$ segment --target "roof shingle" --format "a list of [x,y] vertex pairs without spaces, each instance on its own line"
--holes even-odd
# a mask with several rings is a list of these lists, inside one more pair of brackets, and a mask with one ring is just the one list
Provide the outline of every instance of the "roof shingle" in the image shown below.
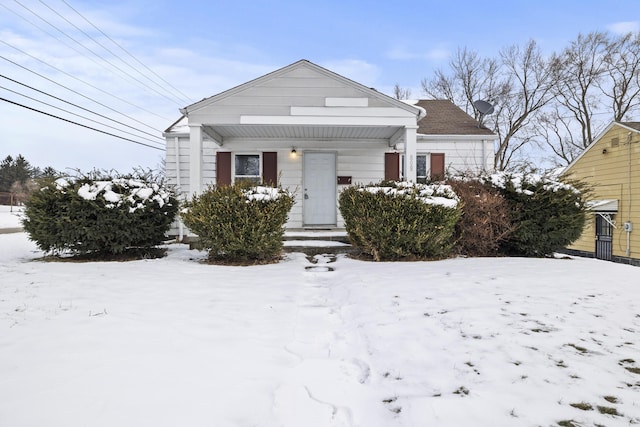
[[449,100],[419,100],[415,105],[426,109],[426,116],[418,122],[418,134],[429,135],[480,135],[495,136],[490,130],[485,127],[479,127],[478,122]]

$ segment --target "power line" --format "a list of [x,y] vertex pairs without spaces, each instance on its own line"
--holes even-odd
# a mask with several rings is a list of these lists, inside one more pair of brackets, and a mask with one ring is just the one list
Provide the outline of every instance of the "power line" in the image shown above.
[[[183,97],[182,100],[187,102],[187,104],[191,102],[189,97],[181,91],[172,85],[158,74],[142,62],[132,54],[125,48],[104,32],[89,20],[77,10],[70,5],[66,0],[60,0],[64,3],[79,16],[85,21],[89,24],[124,52],[130,57],[174,90]],[[142,73],[139,74],[143,75]]]
[[[79,92],[61,84],[41,74],[19,64],[1,55],[0,54],[0,58],[15,65],[48,81],[54,84],[72,92],[101,106],[110,110],[142,125],[151,129],[156,130],[157,129],[149,125],[110,107],[103,103],[87,96],[82,94]],[[11,47],[12,47],[2,40],[0,40],[1,43],[6,44]],[[165,120],[169,121],[168,119],[162,118]],[[101,90],[101,92],[107,93],[105,92]]]
[[146,112],[164,120],[170,121],[170,119],[161,116],[151,111],[139,106],[132,103],[120,97],[106,91],[96,86],[70,74],[61,69],[50,64],[28,53],[21,49],[11,45],[1,39],[0,42],[43,64],[48,66],[59,72],[92,88],[102,93],[118,100],[122,102]]
[[[142,86],[173,103],[180,105],[176,100],[171,98],[145,83],[113,63],[108,59],[84,45],[79,41],[44,18],[17,0],[14,0],[14,2],[69,39],[84,49],[100,59],[125,76]],[[100,67],[105,68],[104,64],[99,63],[84,53],[73,47],[56,36],[50,33],[39,26],[13,10],[8,8],[6,5],[1,5],[6,9],[46,34],[62,43],[79,54],[90,60]],[[95,42],[97,44],[104,48],[115,56],[112,52],[79,28],[45,4],[50,9],[59,16]],[[135,70],[133,67],[126,63],[124,64]],[[124,63],[119,57],[119,59]]]
[[93,111],[81,106],[48,93],[13,79],[4,75],[0,74],[0,77],[42,94],[80,109],[113,122],[129,128],[141,133],[151,136],[164,141],[161,137],[142,130],[136,128],[125,123],[121,122],[99,113]]
[[0,85],[0,88],[23,97],[42,104],[59,110],[72,115],[106,127],[139,138],[158,144],[162,144],[149,138],[143,137],[135,134],[115,127],[81,115],[35,98],[11,89]]
[[150,148],[162,151],[166,151],[164,149],[134,140],[114,134],[95,128],[54,115],[31,107],[0,97],[0,101],[4,101],[17,106],[60,120],[79,126],[101,133],[117,138]]

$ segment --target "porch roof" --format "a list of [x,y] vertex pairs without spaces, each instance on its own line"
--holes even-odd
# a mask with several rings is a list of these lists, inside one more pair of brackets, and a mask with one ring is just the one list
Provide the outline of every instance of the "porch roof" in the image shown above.
[[213,133],[225,138],[267,138],[290,139],[310,138],[311,139],[389,139],[404,127],[398,126],[328,126],[317,125],[313,126],[307,125],[204,125],[204,133]]
[[[224,143],[224,138],[251,138],[274,139],[350,139],[380,139],[398,142],[403,140],[402,131],[404,126],[382,125],[355,126],[349,125],[304,125],[280,124],[276,125],[262,124],[217,124],[215,125],[202,125],[203,133],[220,143]],[[190,131],[187,117],[183,116],[164,132],[164,136],[188,136]]]

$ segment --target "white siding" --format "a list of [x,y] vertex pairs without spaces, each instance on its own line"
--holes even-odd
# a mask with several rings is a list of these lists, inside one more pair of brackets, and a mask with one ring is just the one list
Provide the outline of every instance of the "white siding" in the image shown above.
[[[216,150],[246,153],[272,151],[278,152],[278,169],[280,185],[295,193],[296,203],[293,207],[286,225],[289,228],[299,228],[303,227],[302,210],[303,197],[302,178],[302,158],[305,150],[320,151],[326,150],[336,152],[337,156],[337,176],[352,176],[352,184],[366,184],[382,180],[384,176],[384,153],[390,150],[386,141],[374,140],[327,141],[307,140],[283,141],[244,139],[233,139],[225,142],[224,147],[219,147],[211,141],[203,141],[205,155],[203,157],[203,184],[205,189],[207,185],[215,183],[216,167]],[[181,192],[185,198],[188,193],[188,141],[181,141]],[[167,175],[169,182],[175,185],[176,179],[175,156],[175,149],[167,150]],[[338,227],[344,227],[343,221],[338,211]],[[291,156],[291,149],[295,146],[297,153],[295,157]],[[338,186],[336,181],[338,196],[342,185]]]
[[[291,112],[291,107],[326,107],[327,98],[363,98],[363,91],[352,85],[312,69],[302,67],[289,70],[279,75],[244,89],[227,97],[223,97],[215,102],[193,111],[189,115],[190,124],[239,124],[241,116],[288,116]],[[367,105],[372,108],[389,107],[389,103],[371,95],[368,99]],[[406,117],[412,117],[412,112],[406,111]]]
[[439,140],[435,139],[426,141],[418,139],[417,150],[418,154],[445,153],[445,170],[449,173],[453,174],[460,173],[476,173],[486,169],[492,171],[494,163],[493,140],[484,141],[484,151],[482,140],[470,140],[460,136],[460,139],[454,140]]

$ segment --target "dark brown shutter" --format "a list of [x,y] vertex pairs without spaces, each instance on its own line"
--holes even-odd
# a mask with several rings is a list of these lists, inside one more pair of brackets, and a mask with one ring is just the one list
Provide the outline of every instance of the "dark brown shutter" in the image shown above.
[[444,180],[445,174],[445,153],[431,153],[430,158],[430,177],[432,181],[437,181]]
[[216,185],[219,186],[227,185],[231,185],[231,152],[217,152],[216,157]]
[[262,152],[262,179],[264,185],[269,186],[276,187],[278,178],[277,163],[277,152]]
[[385,180],[389,180],[398,181],[400,178],[400,163],[399,161],[400,157],[400,153],[385,153],[385,175],[384,173]]

